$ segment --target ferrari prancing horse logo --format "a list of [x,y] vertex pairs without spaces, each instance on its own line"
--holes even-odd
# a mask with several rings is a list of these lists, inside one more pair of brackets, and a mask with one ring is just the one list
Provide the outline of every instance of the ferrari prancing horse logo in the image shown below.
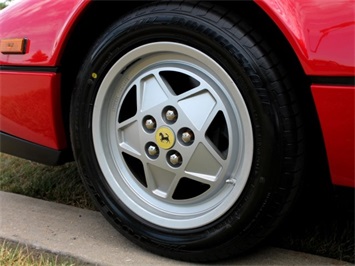
[[175,141],[175,137],[174,133],[169,127],[165,127],[163,126],[158,129],[155,135],[156,142],[159,147],[163,149],[169,149],[174,145]]

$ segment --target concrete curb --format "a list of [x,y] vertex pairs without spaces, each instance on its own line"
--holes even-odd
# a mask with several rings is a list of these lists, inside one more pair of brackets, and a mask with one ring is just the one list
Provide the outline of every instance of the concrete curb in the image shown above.
[[[195,264],[172,260],[155,255],[145,251],[133,244],[118,233],[103,217],[99,212],[81,209],[69,206],[0,191],[0,238],[29,245],[39,249],[47,250],[59,254],[71,256],[95,265],[169,265],[195,265]],[[266,247],[251,254],[217,264],[230,265],[353,265],[345,262],[293,251],[269,247]]]

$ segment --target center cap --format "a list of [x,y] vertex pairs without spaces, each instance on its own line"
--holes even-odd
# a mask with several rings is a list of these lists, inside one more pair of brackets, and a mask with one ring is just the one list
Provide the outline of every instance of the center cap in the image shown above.
[[172,148],[175,142],[175,136],[173,131],[168,127],[163,126],[158,129],[155,135],[156,142],[159,147],[166,150]]

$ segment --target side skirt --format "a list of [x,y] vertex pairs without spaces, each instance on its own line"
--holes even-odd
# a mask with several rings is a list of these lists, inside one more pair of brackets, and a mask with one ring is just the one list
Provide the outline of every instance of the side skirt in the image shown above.
[[65,150],[56,150],[27,141],[2,132],[0,132],[0,152],[6,153],[14,156],[29,160],[48,165],[59,165],[73,160],[73,157],[71,151]]

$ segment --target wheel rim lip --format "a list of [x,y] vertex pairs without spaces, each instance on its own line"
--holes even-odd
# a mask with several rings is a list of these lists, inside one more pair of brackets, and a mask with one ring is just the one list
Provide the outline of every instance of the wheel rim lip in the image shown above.
[[[92,129],[94,148],[97,154],[103,155],[97,157],[100,168],[107,182],[115,195],[132,211],[149,222],[163,227],[177,229],[189,229],[199,227],[214,221],[228,211],[237,200],[243,190],[248,178],[251,167],[253,148],[252,127],[247,108],[241,95],[236,85],[227,73],[210,57],[194,48],[179,43],[165,42],[159,42],[140,46],[121,57],[110,69],[100,85],[93,109]],[[236,103],[233,115],[237,115],[242,125],[242,132],[238,132],[241,137],[242,148],[238,153],[239,158],[238,167],[231,167],[229,162],[229,174],[237,176],[236,184],[231,188],[227,189],[225,193],[216,193],[214,199],[205,202],[200,212],[199,207],[193,206],[199,203],[193,202],[189,205],[183,204],[162,203],[159,199],[145,195],[140,188],[129,181],[130,171],[121,163],[116,162],[122,157],[112,143],[116,141],[110,132],[112,130],[110,124],[108,129],[104,118],[108,111],[100,108],[107,100],[108,96],[112,94],[112,87],[117,81],[117,74],[137,59],[163,52],[180,54],[187,58],[191,58],[191,62],[199,62],[199,66],[208,66],[208,72],[213,74],[217,79],[221,79],[224,89],[228,89],[224,93],[230,94]],[[126,90],[131,81],[120,83]],[[118,175],[124,178],[117,179]]]

